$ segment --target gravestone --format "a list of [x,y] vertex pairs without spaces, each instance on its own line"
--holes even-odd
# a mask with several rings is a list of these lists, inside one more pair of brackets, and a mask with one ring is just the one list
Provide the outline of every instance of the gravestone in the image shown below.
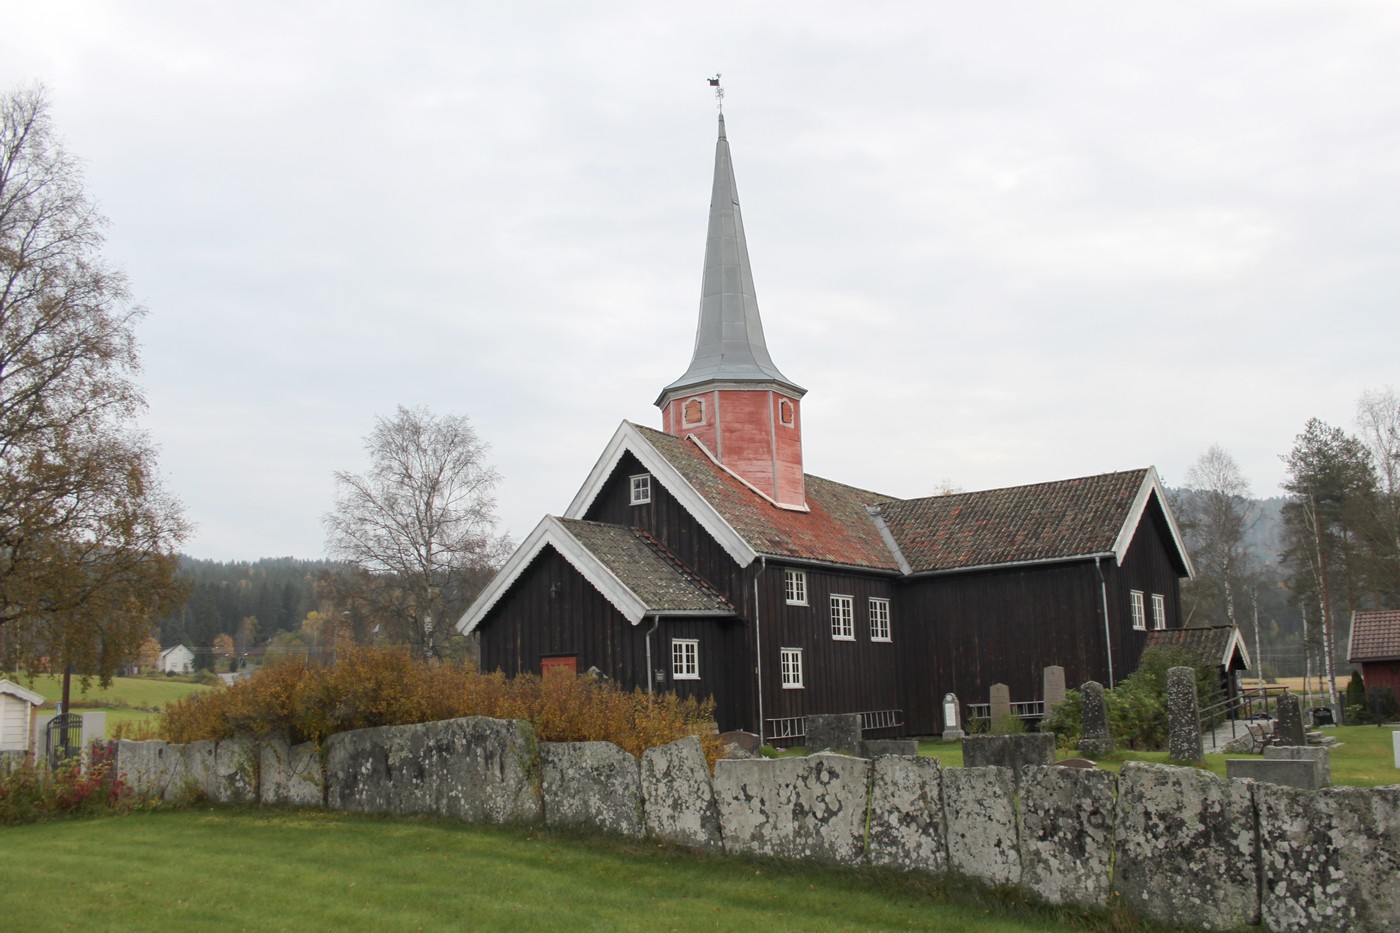
[[1090,681],[1081,686],[1081,738],[1078,749],[1086,756],[1092,758],[1102,756],[1112,750],[1113,744],[1108,729],[1107,713],[1103,687],[1098,682]]
[[733,730],[719,734],[719,739],[725,751],[725,757],[734,758],[749,758],[758,757],[762,743],[760,737],[756,734],[741,730]]
[[1168,752],[1170,760],[1184,762],[1200,762],[1204,760],[1196,690],[1196,672],[1192,667],[1181,666],[1169,668],[1166,691],[1168,711]]
[[[946,693],[943,702],[943,712],[944,730],[941,737],[945,741],[954,741],[963,738],[964,732],[961,727],[961,722],[959,712],[960,707],[957,696],[952,693]],[[1400,756],[1396,759],[1400,763]]]
[[1064,667],[1057,665],[1044,667],[1043,674],[1043,698],[1046,714],[1049,715],[1053,710],[1055,706],[1064,701],[1066,693]]
[[872,760],[880,756],[918,757],[918,742],[914,739],[884,739],[882,740],[866,740],[862,742],[861,757]]
[[1277,721],[1274,732],[1277,737],[1278,744],[1288,746],[1306,746],[1299,696],[1290,693],[1286,693],[1278,698],[1276,711]]
[[861,716],[857,713],[849,714],[810,714],[805,717],[806,747],[809,754],[827,750],[840,752],[852,755],[859,755],[862,743],[862,733]]
[[1304,759],[1266,759],[1256,758],[1236,759],[1226,759],[1227,778],[1231,780],[1246,779],[1268,784],[1290,787],[1310,791],[1318,790],[1322,787],[1320,769],[1316,761]]
[[1053,765],[1055,761],[1056,742],[1053,733],[1025,733],[1008,735],[985,735],[967,736],[962,741],[965,768],[990,767],[1004,767],[1018,779],[1022,768],[1029,765]]
[[1313,760],[1317,766],[1318,787],[1331,786],[1330,751],[1327,747],[1270,746],[1263,749],[1264,759]]
[[991,686],[989,693],[989,712],[991,728],[995,729],[998,725],[1005,722],[1011,715],[1011,707],[1009,687],[1005,684],[997,683]]

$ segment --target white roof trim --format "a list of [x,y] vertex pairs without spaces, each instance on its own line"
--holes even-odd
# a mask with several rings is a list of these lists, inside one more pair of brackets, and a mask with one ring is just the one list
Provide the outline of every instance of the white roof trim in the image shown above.
[[41,695],[26,689],[15,683],[6,679],[0,679],[0,694],[10,695],[27,702],[34,706],[41,706],[46,702],[46,698]]
[[742,476],[727,466],[704,444],[702,440],[693,434],[687,434],[685,440],[692,442],[709,458],[716,467],[722,470],[773,506],[782,509],[799,512],[810,512],[810,507],[804,503],[799,505],[785,504],[778,501],[759,489]]
[[552,546],[634,626],[650,611],[646,604],[575,538],[566,529],[556,516],[546,516],[516,550],[498,574],[483,590],[457,623],[457,629],[462,635],[470,634],[546,546]]
[[1231,656],[1237,647],[1247,670],[1254,670],[1253,665],[1244,639],[1238,627],[1233,627],[1223,655],[1221,661],[1221,668],[1228,668]]
[[703,528],[715,538],[726,552],[742,567],[746,567],[756,559],[757,553],[647,440],[631,423],[623,421],[564,514],[567,518],[582,519],[599,494],[624,454],[630,452]]
[[912,567],[908,562],[897,542],[884,520],[879,507],[867,505],[866,510],[876,527],[883,542],[894,557],[901,572],[905,577],[913,575]]
[[1151,498],[1155,494],[1166,518],[1172,539],[1186,569],[1187,579],[1194,578],[1194,568],[1155,467],[1148,467],[1146,475],[1133,503],[1128,516],[1113,546],[1113,550],[1116,561],[1121,566]]

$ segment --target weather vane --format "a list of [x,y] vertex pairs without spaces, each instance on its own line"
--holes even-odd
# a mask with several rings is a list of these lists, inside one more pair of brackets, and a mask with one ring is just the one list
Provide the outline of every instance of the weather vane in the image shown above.
[[715,89],[715,95],[717,103],[717,108],[722,115],[724,92],[720,82],[721,74],[716,72],[716,75],[707,79],[709,85]]

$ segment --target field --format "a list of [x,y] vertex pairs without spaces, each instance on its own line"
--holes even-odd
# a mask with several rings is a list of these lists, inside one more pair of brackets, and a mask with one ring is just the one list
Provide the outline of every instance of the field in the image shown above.
[[[107,714],[107,726],[109,734],[117,723],[146,721],[154,719],[167,703],[181,698],[192,692],[216,689],[191,683],[186,679],[174,678],[131,678],[117,677],[105,690],[95,680],[88,691],[84,692],[78,679],[74,678],[71,689],[74,712],[101,710]],[[9,679],[44,696],[48,701],[47,707],[51,710],[62,695],[62,677],[46,675],[36,677],[31,685],[22,675],[9,675]]]
[[465,929],[550,931],[621,930],[772,930],[776,931],[953,930],[988,932],[1147,929],[1123,918],[1033,906],[1015,896],[869,870],[839,870],[788,863],[704,856],[655,844],[310,811],[215,808],[45,823],[7,829],[0,853],[0,913],[10,929],[351,930]]

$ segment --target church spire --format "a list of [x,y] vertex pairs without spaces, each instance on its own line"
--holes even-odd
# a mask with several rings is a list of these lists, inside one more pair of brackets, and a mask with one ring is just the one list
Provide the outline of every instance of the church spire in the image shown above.
[[668,398],[711,382],[767,382],[799,398],[807,391],[785,377],[773,362],[767,348],[754,287],[723,112],[719,116],[712,192],[697,331],[692,361],[685,374],[662,390],[656,404],[663,407]]
[[[757,303],[724,118],[720,113],[697,333],[690,366],[682,376],[662,390],[655,404],[662,410],[663,430],[677,437],[694,437],[726,468],[780,508],[806,510],[802,453],[800,404],[806,390],[787,378],[773,363],[766,344]],[[709,82],[720,93],[717,76]]]

